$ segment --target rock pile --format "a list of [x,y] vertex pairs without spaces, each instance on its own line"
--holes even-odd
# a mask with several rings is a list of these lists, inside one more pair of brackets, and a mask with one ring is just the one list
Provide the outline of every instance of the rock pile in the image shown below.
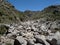
[[21,22],[21,24],[10,24],[9,29],[6,35],[5,33],[3,36],[0,36],[0,45],[9,45],[7,44],[16,45],[60,45],[60,22],[58,21],[53,21],[55,22],[50,21],[46,21],[42,20],[44,21],[40,20],[35,20],[33,21]]

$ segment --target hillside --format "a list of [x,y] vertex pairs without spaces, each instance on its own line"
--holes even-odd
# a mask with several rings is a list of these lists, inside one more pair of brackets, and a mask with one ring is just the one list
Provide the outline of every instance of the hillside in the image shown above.
[[0,2],[0,23],[11,23],[15,22],[20,21],[20,18],[22,21],[22,17],[25,18],[25,14],[24,16],[23,13],[15,9],[15,7],[7,1],[3,0],[1,1]]
[[49,21],[60,20],[60,5],[52,5],[45,8],[41,11],[33,11],[27,10],[23,12],[17,10],[17,8],[16,10],[14,6],[7,1],[4,0],[0,1],[0,23],[17,23],[21,21],[33,20],[42,18],[46,18],[48,22],[49,19]]
[[45,15],[43,16],[50,20],[54,20],[52,21],[56,20],[60,20],[59,16],[60,18],[60,5],[52,5],[46,8],[42,11],[42,15]]

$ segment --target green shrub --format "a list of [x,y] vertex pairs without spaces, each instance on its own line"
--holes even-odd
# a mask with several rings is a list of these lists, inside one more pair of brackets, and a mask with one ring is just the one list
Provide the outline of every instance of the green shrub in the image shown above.
[[4,25],[1,25],[0,28],[0,35],[2,35],[6,33],[6,31],[10,28]]

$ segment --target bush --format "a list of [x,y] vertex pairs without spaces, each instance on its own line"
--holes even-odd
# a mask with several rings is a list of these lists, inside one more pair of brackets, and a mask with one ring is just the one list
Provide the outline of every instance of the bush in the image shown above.
[[1,25],[0,28],[0,35],[2,35],[6,33],[9,28],[10,27],[4,26],[6,25]]

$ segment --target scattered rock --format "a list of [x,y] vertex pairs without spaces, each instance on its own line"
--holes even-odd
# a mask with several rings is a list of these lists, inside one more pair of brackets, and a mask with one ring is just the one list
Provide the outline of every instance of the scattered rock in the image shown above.
[[[35,20],[34,21],[21,22],[21,24],[19,25],[17,24],[17,25],[14,24],[9,26],[10,28],[8,30],[6,34],[4,34],[3,36],[1,36],[1,38],[0,38],[0,43],[2,45],[6,44],[6,42],[9,42],[7,44],[11,42],[12,45],[60,45],[60,33],[59,30],[57,30],[57,28],[59,28],[59,24],[57,22],[50,22],[50,21],[46,21],[46,20],[44,21],[44,18],[42,22],[39,20],[35,22]],[[6,35],[6,34],[8,34]],[[13,41],[13,40],[15,40]],[[13,42],[15,42],[13,43]],[[56,30],[55,30],[56,29]],[[56,30],[57,30],[57,31]]]

